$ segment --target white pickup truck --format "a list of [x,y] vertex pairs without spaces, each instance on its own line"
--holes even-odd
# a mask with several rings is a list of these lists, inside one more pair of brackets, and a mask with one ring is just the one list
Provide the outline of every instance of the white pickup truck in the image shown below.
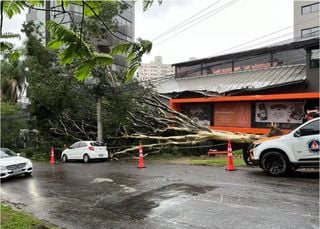
[[306,167],[319,168],[319,139],[320,141],[319,126],[320,118],[315,118],[301,125],[297,128],[289,133],[289,134],[262,139],[255,141],[251,146],[249,150],[249,162],[260,166],[268,175],[275,176],[279,176],[284,175],[300,167]]

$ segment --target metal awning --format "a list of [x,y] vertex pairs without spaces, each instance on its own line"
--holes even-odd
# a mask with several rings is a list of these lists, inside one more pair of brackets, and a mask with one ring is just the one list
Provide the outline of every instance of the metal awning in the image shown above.
[[221,94],[233,91],[241,90],[248,91],[259,90],[277,87],[290,84],[300,83],[306,80],[306,65],[291,65],[289,66],[283,66],[264,69],[242,71],[240,72],[234,72],[226,74],[218,74],[199,77],[176,78],[172,78],[165,81],[161,81],[153,83],[157,91],[162,94],[179,93],[190,91],[192,92],[209,93],[216,93]]

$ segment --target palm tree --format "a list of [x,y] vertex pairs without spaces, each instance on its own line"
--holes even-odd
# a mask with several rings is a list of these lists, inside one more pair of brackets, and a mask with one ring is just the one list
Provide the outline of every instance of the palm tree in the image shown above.
[[10,103],[14,104],[16,103],[19,96],[19,92],[21,92],[24,86],[25,82],[25,73],[23,63],[19,60],[6,59],[1,61],[1,100],[10,102]]

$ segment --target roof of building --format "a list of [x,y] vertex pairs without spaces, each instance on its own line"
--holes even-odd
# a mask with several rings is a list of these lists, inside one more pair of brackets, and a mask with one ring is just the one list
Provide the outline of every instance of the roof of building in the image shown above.
[[261,90],[304,82],[306,79],[306,65],[288,65],[286,66],[274,67],[270,68],[235,72],[224,74],[216,74],[199,77],[173,78],[165,81],[155,82],[154,85],[159,93],[163,94],[189,92],[196,92],[206,94],[214,93],[219,94],[240,90],[249,91]]
[[221,55],[204,58],[188,61],[172,64],[172,66],[180,67],[183,66],[191,66],[196,64],[205,63],[222,60],[236,58],[240,58],[245,56],[258,55],[272,52],[277,51],[283,51],[287,50],[303,48],[316,45],[319,46],[319,37],[315,37],[317,38],[311,38],[301,39],[297,41],[286,43],[289,41],[285,41],[285,43],[278,43],[271,45],[259,48],[248,50],[233,53],[223,54]]

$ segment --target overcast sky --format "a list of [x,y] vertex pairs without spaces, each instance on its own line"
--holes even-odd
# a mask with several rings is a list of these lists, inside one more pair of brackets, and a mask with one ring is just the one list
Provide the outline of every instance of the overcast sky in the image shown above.
[[[212,56],[225,52],[229,53],[241,49],[249,49],[254,47],[261,46],[290,38],[293,36],[293,15],[293,0],[183,0],[163,0],[162,6],[155,3],[147,12],[142,12],[141,2],[136,3],[135,36],[153,41],[154,46],[151,53],[143,58],[143,62],[148,62],[154,59],[154,56],[161,55],[164,63],[171,64],[188,60],[190,57],[201,58]],[[19,15],[10,20],[5,21],[4,32],[19,32],[22,24],[25,19],[25,15]],[[194,15],[185,27],[181,25],[171,33],[164,33],[168,30],[178,25]],[[237,49],[229,49],[259,37],[264,37],[264,38],[240,47]],[[287,27],[291,27],[271,36],[264,36],[266,35]],[[160,35],[164,35],[158,38],[156,38]]]
[[[135,35],[144,39],[153,39],[202,10],[208,9],[192,19],[208,14],[202,19],[204,20],[183,32],[178,32],[197,22],[197,20],[173,32],[154,40],[154,46],[151,53],[142,60],[147,63],[157,55],[162,55],[164,63],[174,63],[186,61],[191,57],[202,58],[212,56],[238,45],[281,29],[286,27],[293,26],[293,0],[240,0],[236,1],[228,0],[172,0],[168,1],[164,0],[161,6],[154,4],[151,9],[143,13],[140,3],[136,5],[136,20]],[[290,38],[294,35],[292,27],[283,31],[256,41],[240,48],[250,48]],[[221,10],[220,12],[216,12],[220,7],[231,2],[235,2],[234,4]],[[227,51],[232,53],[236,49]],[[171,38],[174,34],[178,34]]]

